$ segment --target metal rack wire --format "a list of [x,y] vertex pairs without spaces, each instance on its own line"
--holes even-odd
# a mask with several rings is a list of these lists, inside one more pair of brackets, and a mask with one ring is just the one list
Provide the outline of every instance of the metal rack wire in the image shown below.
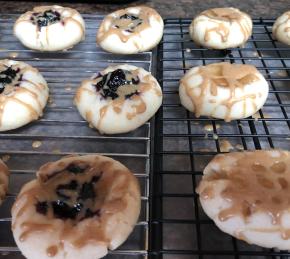
[[[288,252],[265,249],[239,241],[220,231],[202,211],[195,190],[203,169],[215,154],[223,152],[253,149],[279,148],[290,149],[290,48],[273,40],[271,32],[273,20],[267,19],[254,19],[253,35],[244,47],[223,51],[209,50],[198,47],[190,40],[188,29],[191,20],[179,19],[166,19],[165,24],[165,31],[163,39],[158,48],[158,55],[157,78],[163,87],[164,99],[163,105],[156,116],[155,127],[155,155],[151,218],[151,235],[150,252],[152,258],[177,259],[202,258],[273,258],[290,256]],[[270,88],[270,93],[267,101],[263,108],[255,116],[226,123],[222,120],[203,117],[197,118],[182,107],[179,100],[178,91],[179,80],[190,67],[223,61],[251,64],[255,65],[268,81]]]
[[18,192],[23,184],[34,178],[36,170],[43,164],[50,161],[54,161],[65,155],[73,153],[85,154],[90,153],[100,153],[115,158],[132,170],[138,178],[141,186],[142,196],[142,205],[140,218],[135,229],[128,239],[118,250],[110,252],[107,258],[146,258],[148,247],[149,195],[149,184],[151,148],[151,121],[135,131],[127,134],[108,136],[100,135],[81,118],[73,104],[74,93],[82,80],[112,64],[128,63],[142,67],[150,71],[152,67],[152,53],[148,52],[135,55],[125,56],[109,54],[96,47],[96,33],[103,16],[91,15],[83,15],[86,22],[86,38],[84,42],[65,52],[51,53],[42,53],[26,49],[12,36],[14,22],[18,15],[9,14],[0,17],[0,59],[9,58],[26,62],[38,68],[47,81],[50,89],[50,100],[41,119],[19,129],[0,134],[0,156],[4,159],[11,170],[9,193],[0,210],[0,259],[23,259],[15,244],[10,228],[10,209]]

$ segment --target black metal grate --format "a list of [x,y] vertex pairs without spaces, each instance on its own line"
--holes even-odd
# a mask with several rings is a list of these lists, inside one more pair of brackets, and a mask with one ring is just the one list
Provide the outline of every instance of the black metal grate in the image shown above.
[[[155,134],[155,159],[152,206],[151,213],[151,237],[150,252],[152,258],[177,259],[202,258],[273,258],[290,255],[289,253],[257,247],[235,239],[220,231],[204,213],[198,201],[195,189],[205,166],[215,154],[225,152],[239,150],[277,148],[290,149],[290,48],[273,40],[271,32],[273,20],[267,19],[254,19],[253,35],[243,48],[237,48],[224,51],[210,50],[197,47],[190,39],[188,28],[191,20],[179,19],[166,19],[165,24],[165,31],[163,39],[158,48],[157,78],[163,87],[164,97],[163,105],[156,117]],[[268,81],[270,88],[270,94],[264,107],[253,117],[234,121],[227,123],[218,119],[212,119],[204,117],[198,118],[181,106],[178,93],[179,80],[190,67],[223,61],[255,65]],[[205,130],[212,128],[212,131]]]

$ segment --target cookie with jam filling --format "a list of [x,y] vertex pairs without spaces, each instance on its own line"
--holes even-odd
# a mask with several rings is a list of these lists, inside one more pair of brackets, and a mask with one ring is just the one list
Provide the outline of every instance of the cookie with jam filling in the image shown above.
[[131,131],[141,126],[153,116],[160,106],[162,101],[162,91],[156,79],[148,72],[141,68],[123,64],[125,65],[112,66],[97,74],[90,79],[83,81],[76,93],[75,99],[75,103],[80,113],[89,123],[89,124],[97,129],[102,133],[111,134],[123,133]]
[[137,178],[123,165],[117,161],[107,157],[96,155],[88,155],[84,156],[72,156],[63,158],[58,161],[48,163],[42,166],[37,173],[37,178],[23,186],[12,208],[12,229],[15,240],[20,250],[25,257],[31,259],[44,259],[53,258],[57,259],[74,258],[80,258],[93,259],[105,256],[109,249],[114,250],[125,241],[133,229],[138,219],[141,204],[140,190]]
[[114,12],[105,17],[105,18],[101,24],[97,34],[97,43],[105,50],[109,52],[123,54],[132,54],[150,50],[156,46],[162,38],[164,25],[161,17],[154,9],[144,6],[136,6],[123,9]]
[[5,131],[18,128],[40,117],[47,102],[48,96],[48,88],[46,82],[38,70],[23,62],[8,60],[0,60],[0,131]]
[[55,51],[64,50],[72,47],[85,38],[85,24],[83,19],[79,13],[75,9],[54,5],[52,6],[40,6],[36,7],[31,11],[29,11],[19,17],[15,23],[14,28],[14,35],[20,40],[22,44],[29,48],[42,51]]

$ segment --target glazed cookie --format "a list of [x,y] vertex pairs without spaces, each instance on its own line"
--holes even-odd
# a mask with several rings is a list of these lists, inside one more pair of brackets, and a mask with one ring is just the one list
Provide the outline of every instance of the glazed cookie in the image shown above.
[[213,8],[205,11],[199,14],[192,22],[189,29],[191,37],[196,44],[209,48],[216,49],[221,49],[232,48],[245,45],[244,44],[252,34],[252,21],[250,17],[246,13],[242,12],[238,9],[232,8]]
[[38,70],[23,62],[8,60],[0,60],[0,131],[4,131],[14,129],[22,126],[32,121],[37,119],[41,116],[47,101],[49,92],[46,82]]
[[273,29],[272,29],[274,37],[275,38],[279,41],[287,45],[290,45],[290,11],[288,11],[284,13],[279,17],[278,17],[273,26]]
[[221,230],[246,242],[268,248],[277,248],[281,250],[289,250],[290,244],[290,205],[289,201],[290,167],[290,154],[288,151],[276,150],[269,150],[267,151],[261,151],[230,153],[216,156],[206,167],[201,181],[197,189],[197,193],[199,193],[201,205],[205,212],[215,223]]
[[83,19],[79,13],[75,9],[55,5],[51,6],[40,6],[36,7],[31,11],[29,11],[19,17],[15,23],[14,28],[14,35],[20,40],[22,44],[29,48],[42,51],[57,51],[71,48],[85,38],[85,24]]
[[105,50],[113,53],[126,54],[132,54],[150,50],[158,44],[162,38],[164,25],[161,17],[154,9],[143,6],[138,6],[136,7],[131,7],[114,12],[105,17],[105,18],[101,24],[97,36],[97,43]]
[[130,65],[120,65],[118,66],[111,66],[94,76],[89,80],[85,80],[77,91],[75,99],[75,103],[81,115],[85,119],[94,127],[98,129],[101,133],[112,134],[129,132],[137,128],[142,125],[151,118],[160,107],[162,100],[162,91],[156,79],[148,72],[141,68]]
[[227,121],[244,118],[252,115],[258,111],[264,104],[267,98],[269,90],[269,87],[267,82],[261,73],[252,65],[232,64],[224,62],[211,64],[205,66],[195,67],[189,70],[180,81],[179,92],[181,103],[188,110],[195,113],[196,117],[200,117],[202,115],[223,119]]
[[20,250],[27,259],[47,259],[51,258],[58,259],[78,258],[95,259],[105,256],[109,249],[114,250],[124,242],[132,231],[139,217],[141,202],[139,185],[135,176],[122,164],[110,158],[96,155],[88,155],[84,156],[74,156],[66,157],[58,161],[45,164],[37,173],[37,179],[24,185],[12,208],[12,229],[15,240]]
[[10,173],[8,168],[2,160],[0,158],[0,206],[4,200],[8,190],[9,179],[9,175]]

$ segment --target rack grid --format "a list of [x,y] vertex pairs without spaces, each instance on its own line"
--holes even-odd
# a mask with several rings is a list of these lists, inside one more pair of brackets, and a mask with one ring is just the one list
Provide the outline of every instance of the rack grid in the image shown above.
[[[224,153],[234,151],[275,148],[290,149],[290,48],[274,40],[271,31],[274,20],[270,19],[255,19],[252,36],[243,48],[235,48],[223,51],[205,49],[197,46],[191,41],[188,30],[191,20],[187,19],[166,19],[164,37],[158,47],[157,66],[157,77],[163,88],[164,97],[163,106],[156,115],[155,128],[155,142],[153,192],[151,216],[151,240],[150,252],[152,258],[177,259],[202,258],[288,258],[290,253],[271,249],[264,249],[238,240],[220,231],[204,213],[199,203],[195,190],[200,179],[205,165],[218,153]],[[198,118],[181,106],[178,93],[179,80],[190,67],[224,61],[233,63],[250,64],[255,65],[268,81],[270,88],[269,96],[265,105],[258,113],[251,117],[226,123],[222,120],[204,117]]]
[[[4,159],[11,170],[9,193],[5,201],[1,206],[0,215],[0,259],[20,259],[24,258],[19,251],[14,242],[10,228],[11,220],[10,209],[22,185],[35,177],[35,173],[42,164],[59,159],[65,155],[76,153],[80,154],[97,153],[109,156],[125,164],[137,177],[140,183],[142,199],[141,214],[137,225],[127,241],[118,249],[110,252],[106,258],[147,258],[148,250],[149,192],[149,179],[151,168],[151,122],[147,123],[132,133],[108,136],[99,134],[96,130],[89,127],[87,122],[82,119],[73,103],[74,92],[83,79],[90,77],[95,73],[113,64],[128,63],[145,68],[150,71],[152,67],[152,53],[148,52],[128,56],[106,53],[96,46],[96,33],[99,25],[104,17],[97,15],[83,15],[86,23],[86,40],[66,52],[58,52],[46,53],[29,50],[23,47],[13,35],[13,25],[19,14],[9,14],[0,16],[0,59],[9,58],[25,62],[39,69],[46,80],[50,89],[50,99],[41,119],[21,128],[0,134],[0,156]],[[33,148],[34,141],[38,141],[35,146],[39,148]]]

